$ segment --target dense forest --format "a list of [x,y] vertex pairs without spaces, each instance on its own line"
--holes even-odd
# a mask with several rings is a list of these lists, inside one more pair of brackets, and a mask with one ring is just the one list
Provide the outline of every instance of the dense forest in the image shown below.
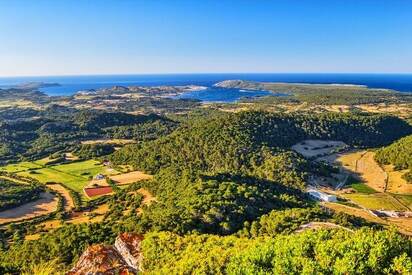
[[[57,106],[52,106],[42,111],[35,111],[23,110],[18,112],[14,110],[14,120],[8,120],[9,116],[6,112],[0,114],[0,162],[7,162],[27,159],[31,160],[40,158],[54,153],[60,151],[72,151],[82,140],[108,138],[122,138],[133,139],[137,141],[150,140],[169,133],[177,126],[177,123],[161,116],[155,115],[133,115],[120,112],[109,112],[90,110],[79,111],[74,109]],[[34,117],[29,118],[27,117],[34,115]]]
[[[8,225],[0,229],[0,273],[11,274],[30,273],[34,265],[51,262],[56,271],[68,271],[89,245],[98,243],[111,244],[120,232],[131,232],[146,234],[142,246],[145,270],[160,274],[192,273],[207,274],[306,274],[359,273],[380,274],[412,272],[411,241],[395,231],[353,216],[327,210],[311,200],[305,192],[310,175],[328,173],[331,168],[312,161],[291,150],[291,146],[305,139],[341,140],[352,147],[364,148],[388,146],[378,151],[377,156],[386,155],[380,162],[397,164],[399,157],[409,157],[410,138],[412,126],[400,118],[386,115],[324,113],[320,114],[297,113],[285,114],[256,111],[225,113],[204,108],[190,113],[165,116],[155,115],[137,115],[120,112],[95,110],[79,110],[58,106],[51,106],[43,110],[23,109],[0,113],[0,161],[10,162],[22,159],[36,159],[42,156],[59,156],[68,151],[84,160],[104,156],[115,166],[126,165],[155,175],[153,179],[146,180],[121,188],[110,182],[114,194],[91,200],[76,209],[94,209],[105,203],[108,209],[98,222],[78,224],[64,223],[67,216],[62,206],[53,215],[63,225],[55,230],[45,231],[35,240],[24,239],[26,234],[38,233],[35,222]],[[125,145],[118,150],[107,144],[82,144],[82,140],[117,139],[133,139],[133,144]],[[12,203],[23,203],[27,193],[6,181],[1,181],[0,187],[13,191],[20,200]],[[310,231],[301,230],[310,222],[332,223],[334,229]],[[140,189],[144,189],[155,198],[151,204],[145,204]],[[408,163],[399,169],[410,167]]]
[[145,254],[144,267],[154,273],[163,274],[312,274],[408,274],[412,273],[411,248],[411,241],[392,231],[377,231],[366,229],[351,231],[342,229],[329,231],[323,230],[286,235],[280,234],[271,238],[263,237],[249,239],[232,236],[224,237],[213,235],[192,235],[180,236],[172,233],[164,232],[147,234],[143,244],[143,250]]
[[376,154],[375,158],[379,163],[384,164],[390,164],[394,165],[394,169],[396,170],[411,169],[402,177],[410,183],[412,183],[412,135],[410,135],[401,139],[386,147],[379,149]]
[[114,149],[112,145],[108,144],[103,144],[97,143],[99,144],[83,144],[75,147],[74,151],[73,149],[73,154],[81,159],[86,159],[84,160],[95,158],[106,155],[108,155],[114,152]]
[[[114,196],[98,199],[108,203],[109,209],[102,222],[90,224],[70,224],[42,235],[38,241],[23,240],[22,234],[31,230],[30,224],[10,226],[0,234],[5,238],[10,235],[13,239],[13,244],[0,243],[0,271],[15,273],[29,269],[33,265],[51,261],[58,271],[65,270],[75,262],[86,247],[96,243],[113,243],[115,236],[121,232],[137,232],[141,233],[160,232],[147,235],[143,250],[147,258],[145,265],[154,271],[161,267],[172,268],[172,262],[180,259],[179,254],[185,252],[186,247],[192,245],[196,247],[201,244],[196,241],[197,237],[205,245],[201,251],[191,251],[194,261],[189,266],[203,270],[203,261],[199,261],[203,254],[209,252],[213,254],[216,249],[222,251],[227,249],[231,251],[227,256],[233,257],[238,254],[232,254],[231,245],[219,247],[229,240],[250,245],[254,243],[260,238],[265,237],[269,241],[295,231],[300,225],[312,221],[333,221],[356,231],[360,226],[370,225],[363,220],[346,215],[326,212],[306,199],[300,192],[272,182],[257,182],[253,179],[220,177],[199,179],[193,183],[193,177],[188,174],[182,178],[192,177],[192,179],[178,179],[175,173],[170,172],[155,181],[131,185],[127,190],[118,189]],[[153,205],[144,207],[144,214],[140,219],[132,212],[141,206],[142,198],[138,193],[129,192],[137,189],[144,185],[157,193],[159,202]],[[216,268],[225,269],[226,265],[219,261],[212,266],[206,267],[205,272],[210,273]],[[208,238],[222,240],[217,243],[207,243]],[[166,245],[163,236],[169,236],[172,241]],[[181,246],[175,247],[174,240],[181,240]],[[188,237],[179,237],[170,232],[178,233]],[[216,234],[214,235],[198,234],[207,232]],[[162,266],[153,267],[162,261]],[[227,237],[218,236],[235,233]],[[258,218],[261,213],[269,213]],[[173,250],[178,254],[168,254]],[[179,264],[175,268],[185,268]]]
[[161,168],[173,165],[192,168],[203,171],[220,172],[234,171],[245,172],[260,166],[281,151],[288,150],[290,146],[304,139],[313,138],[343,141],[349,145],[363,147],[375,147],[389,144],[395,140],[412,132],[412,127],[402,120],[391,116],[342,114],[329,113],[323,114],[295,114],[287,115],[262,112],[244,112],[237,114],[223,114],[207,119],[195,119],[191,124],[185,124],[171,134],[152,141],[139,144],[126,146],[112,155],[113,162],[119,164],[126,163],[131,164],[135,167],[155,174]]

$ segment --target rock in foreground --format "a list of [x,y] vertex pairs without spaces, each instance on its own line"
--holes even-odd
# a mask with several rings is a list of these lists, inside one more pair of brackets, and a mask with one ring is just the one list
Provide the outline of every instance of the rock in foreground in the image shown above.
[[67,274],[74,275],[110,274],[137,274],[140,269],[142,258],[141,249],[140,249],[143,236],[131,233],[123,233],[116,238],[115,245],[100,245],[102,244],[93,245],[87,248],[71,271]]

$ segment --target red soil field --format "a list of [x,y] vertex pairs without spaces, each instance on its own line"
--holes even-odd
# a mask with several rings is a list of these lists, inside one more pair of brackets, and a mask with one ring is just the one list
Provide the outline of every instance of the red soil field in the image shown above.
[[103,195],[109,194],[113,192],[112,188],[110,186],[106,186],[106,187],[87,188],[84,189],[85,192],[88,197],[98,196]]

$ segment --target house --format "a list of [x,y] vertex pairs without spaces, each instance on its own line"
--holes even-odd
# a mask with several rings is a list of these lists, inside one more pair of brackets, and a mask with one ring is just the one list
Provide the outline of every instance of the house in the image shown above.
[[334,195],[330,195],[319,191],[315,189],[310,189],[306,191],[311,197],[317,200],[329,202],[335,202],[337,201],[337,197]]
[[105,176],[102,174],[97,174],[94,179],[97,180],[101,180],[105,179]]

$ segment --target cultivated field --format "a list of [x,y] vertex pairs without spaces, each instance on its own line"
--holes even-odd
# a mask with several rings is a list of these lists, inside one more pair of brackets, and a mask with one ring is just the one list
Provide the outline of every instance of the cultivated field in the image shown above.
[[396,171],[393,169],[393,165],[386,165],[383,167],[388,176],[388,178],[387,191],[392,193],[401,194],[412,194],[412,184],[408,184],[402,177],[408,170],[404,170]]
[[374,159],[374,152],[364,151],[354,151],[338,154],[333,154],[316,159],[325,161],[331,164],[338,165],[341,167],[341,172],[350,173],[354,177],[368,185],[370,187],[377,191],[382,192],[385,190],[387,177],[387,173],[378,165]]
[[11,172],[15,172],[19,175],[33,178],[43,183],[60,183],[69,188],[80,193],[81,193],[83,189],[89,182],[90,178],[100,173],[110,175],[119,173],[113,169],[109,169],[98,162],[93,160],[89,160],[69,163],[64,164],[43,166],[40,164],[42,160],[38,162],[24,162],[10,165],[0,168],[0,169]]
[[356,166],[356,170],[354,172],[360,174],[360,179],[366,183],[369,186],[377,191],[384,192],[386,188],[387,174],[376,162],[374,159],[375,152],[366,152],[358,161]]
[[354,216],[360,217],[370,222],[377,223],[385,225],[395,225],[402,234],[412,235],[412,218],[383,218],[377,217],[373,215],[366,210],[353,207],[336,203],[329,203],[323,202],[322,205],[333,210],[337,212],[342,212]]
[[322,156],[331,154],[336,151],[341,150],[347,147],[347,146],[344,142],[338,141],[316,140],[305,140],[301,142],[292,146],[292,149],[307,158],[314,158]]
[[5,171],[13,173],[24,171],[26,171],[30,169],[37,169],[42,168],[42,165],[37,164],[34,162],[19,162],[21,163],[7,165],[7,166],[0,167],[0,171]]
[[342,196],[368,209],[377,210],[390,210],[405,211],[409,210],[398,200],[389,194],[383,193],[363,194],[357,193],[352,194],[342,194]]
[[[127,173],[111,176],[108,178],[112,179],[118,186],[129,184],[143,180],[150,179],[154,177],[139,171],[134,171]],[[112,193],[112,188],[108,184],[106,178],[101,180],[92,180],[84,190],[85,194],[89,197],[92,197],[104,195]]]
[[[129,184],[139,181],[153,178],[153,176],[144,173],[139,171],[134,171],[132,172],[126,173],[110,176],[109,178],[113,180],[116,184],[120,185]],[[98,186],[102,187],[104,186],[108,186],[106,179],[98,180],[93,179],[88,185],[87,188],[97,187]]]
[[58,197],[50,193],[45,192],[41,194],[41,198],[37,200],[33,201],[17,207],[0,212],[0,224],[11,222],[19,221],[36,217],[44,215],[52,212],[57,209],[58,201]]

